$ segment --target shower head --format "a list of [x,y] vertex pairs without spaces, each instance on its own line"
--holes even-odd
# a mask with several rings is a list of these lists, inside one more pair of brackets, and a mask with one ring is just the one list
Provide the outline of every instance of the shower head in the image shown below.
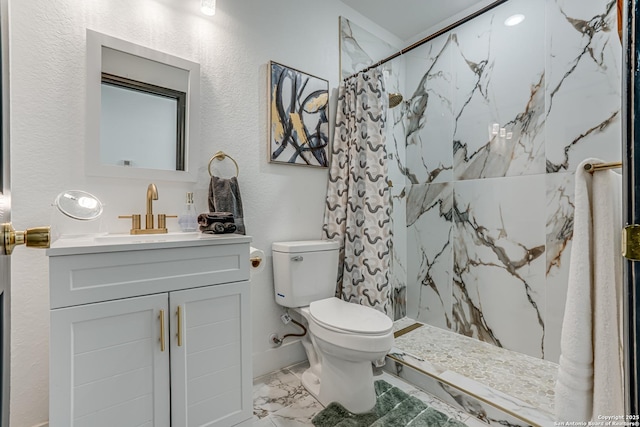
[[393,108],[397,106],[402,102],[403,98],[402,94],[398,93],[391,93],[387,96],[389,96],[389,108]]

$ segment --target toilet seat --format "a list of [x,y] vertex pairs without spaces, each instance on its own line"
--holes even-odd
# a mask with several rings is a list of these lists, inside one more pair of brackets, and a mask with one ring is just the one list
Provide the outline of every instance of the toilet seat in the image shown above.
[[332,298],[311,302],[308,311],[308,319],[310,332],[316,338],[341,348],[368,353],[374,353],[382,351],[386,353],[393,346],[393,322],[385,315],[372,308],[346,302],[336,298]]
[[389,317],[373,308],[347,302],[338,298],[332,297],[321,300],[310,302],[309,311],[311,317],[318,325],[330,330],[341,333],[347,334],[368,335],[386,335],[393,327],[393,323]]

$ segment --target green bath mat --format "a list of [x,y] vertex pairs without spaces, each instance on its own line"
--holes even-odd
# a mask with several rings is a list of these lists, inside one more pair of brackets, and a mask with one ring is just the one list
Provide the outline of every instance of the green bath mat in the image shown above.
[[374,385],[377,398],[375,407],[371,412],[363,414],[354,414],[348,411],[341,405],[337,403],[331,403],[314,417],[312,421],[315,427],[450,427],[466,427],[466,425],[456,420],[450,418],[446,415],[428,406],[427,404],[382,380],[377,380]]

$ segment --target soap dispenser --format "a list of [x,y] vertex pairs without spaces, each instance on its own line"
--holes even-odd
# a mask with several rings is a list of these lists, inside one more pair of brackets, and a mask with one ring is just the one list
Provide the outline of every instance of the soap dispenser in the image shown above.
[[184,232],[192,232],[198,230],[197,215],[195,206],[193,200],[193,192],[186,192],[186,202],[183,212],[179,215],[178,222],[180,229]]

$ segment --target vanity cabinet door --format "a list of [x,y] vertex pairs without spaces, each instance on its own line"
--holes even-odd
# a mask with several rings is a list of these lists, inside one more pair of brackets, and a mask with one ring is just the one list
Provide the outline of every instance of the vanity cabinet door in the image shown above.
[[[50,427],[126,427],[130,426],[169,427],[170,423],[168,320],[168,293],[132,298],[52,310],[51,314],[50,373]],[[161,349],[161,317],[163,313],[165,349]]]
[[249,282],[238,282],[230,284],[218,285],[170,293],[171,327],[172,325],[171,342],[172,425],[189,427],[202,426],[214,426],[227,427],[251,421],[252,415],[251,335],[250,324]]

